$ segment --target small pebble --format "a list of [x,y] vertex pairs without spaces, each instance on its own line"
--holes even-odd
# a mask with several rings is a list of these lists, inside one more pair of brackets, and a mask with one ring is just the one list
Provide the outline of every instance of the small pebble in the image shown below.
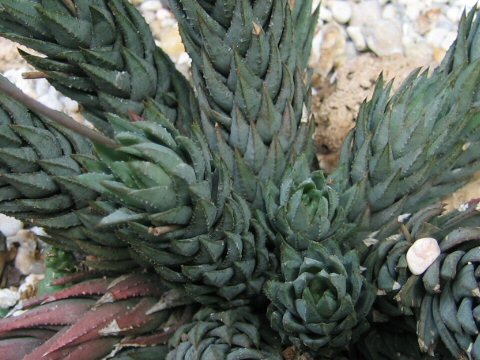
[[6,237],[8,237],[16,235],[23,227],[23,223],[20,221],[12,217],[7,216],[3,214],[0,214],[0,232]]
[[30,274],[25,278],[23,282],[18,289],[19,297],[22,299],[28,299],[32,297],[36,294],[38,287],[39,282],[45,278],[45,274]]
[[429,238],[423,238],[416,240],[408,250],[406,256],[407,265],[411,273],[415,275],[420,275],[424,273],[427,269],[437,258],[440,254],[440,248],[436,239],[428,237]]
[[20,294],[17,290],[13,289],[3,288],[5,289],[0,289],[0,308],[5,309],[7,309],[13,306],[18,302],[20,298]]
[[331,10],[325,7],[321,6],[319,16],[320,20],[322,20],[326,22],[328,22],[332,21],[333,17]]
[[332,3],[330,8],[332,13],[333,19],[338,22],[338,23],[343,24],[347,23],[350,19],[352,15],[352,10],[351,6],[347,1],[343,1],[337,0]]
[[365,36],[368,47],[370,49],[376,54],[380,56],[384,56],[402,53],[403,52],[402,41],[402,32],[401,23],[394,21],[381,19],[373,24],[371,27],[365,30]]
[[15,245],[17,246],[17,251],[15,259],[15,267],[24,275],[43,271],[43,266],[37,258],[37,238],[35,234],[28,230],[20,230],[15,235],[7,237],[7,248],[10,249]]
[[426,34],[426,42],[433,47],[438,47],[443,48],[442,44],[445,39],[449,34],[448,30],[444,28],[435,28]]
[[156,11],[162,8],[162,4],[159,1],[155,0],[145,0],[147,1],[143,1],[139,7],[140,11],[145,12],[152,11]]
[[358,26],[348,26],[346,30],[350,38],[354,44],[357,51],[363,51],[367,49],[367,47],[365,39],[362,33],[362,28]]

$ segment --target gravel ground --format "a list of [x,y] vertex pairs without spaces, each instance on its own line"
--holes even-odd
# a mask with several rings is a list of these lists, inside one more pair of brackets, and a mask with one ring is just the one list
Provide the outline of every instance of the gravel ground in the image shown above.
[[[337,162],[339,148],[346,134],[353,126],[360,103],[371,94],[375,80],[382,71],[387,79],[396,78],[396,86],[413,69],[420,66],[434,66],[440,62],[456,35],[457,25],[463,10],[475,6],[475,0],[324,0],[316,0],[315,5],[320,7],[320,18],[314,37],[310,65],[314,70],[314,111],[318,125],[316,135],[319,161],[325,169],[332,170]],[[0,290],[0,310],[34,293],[36,284],[42,277],[43,269],[39,260],[38,244],[34,236],[40,229],[24,229],[20,222],[0,214],[0,231],[6,235],[5,249],[0,249],[0,271],[8,263],[12,264],[6,270],[11,278],[23,279],[22,285],[12,286]],[[16,53],[16,45],[4,39],[0,39],[0,71],[27,93],[52,108],[68,112],[79,121],[83,121],[76,102],[62,96],[43,79],[29,80],[22,79],[22,73],[32,70]],[[189,76],[190,60],[181,42],[176,21],[165,4],[169,1],[151,0],[133,0],[149,23],[159,45],[171,56],[180,71]],[[475,180],[447,200],[450,208],[458,206],[471,198],[480,196],[480,175]],[[0,287],[5,287],[5,282],[0,280]]]

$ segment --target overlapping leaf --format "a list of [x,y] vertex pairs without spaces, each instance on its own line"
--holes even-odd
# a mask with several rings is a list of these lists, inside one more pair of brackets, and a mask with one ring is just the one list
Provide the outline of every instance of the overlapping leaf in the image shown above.
[[47,78],[59,91],[80,103],[87,118],[100,130],[109,134],[111,130],[103,115],[105,111],[126,115],[129,111],[142,115],[144,99],[153,98],[160,104],[163,113],[173,121],[180,130],[188,132],[192,118],[190,103],[192,96],[190,86],[186,80],[176,69],[169,57],[155,45],[153,37],[148,26],[136,8],[125,0],[87,0],[71,2],[73,9],[61,1],[1,0],[0,5],[0,35],[22,44],[45,55],[44,57],[21,51],[21,55],[30,63],[43,73]]
[[251,308],[245,307],[235,308],[227,311],[219,312],[207,307],[200,310],[193,316],[193,321],[179,328],[170,341],[171,350],[165,360],[183,359],[187,360],[200,359],[210,360],[219,359],[262,359],[277,360],[282,359],[277,344],[274,343],[275,339],[270,333],[269,329],[263,326],[261,317],[253,313]]
[[[416,214],[406,223],[405,228],[411,239],[399,234],[380,241],[371,251],[364,264],[367,268],[367,278],[376,283],[382,297],[387,297],[387,302],[379,302],[379,310],[389,315],[397,316],[403,314],[414,315],[417,322],[417,333],[421,350],[432,355],[438,351],[437,345],[440,341],[454,358],[480,358],[480,341],[478,337],[477,314],[480,308],[477,270],[479,261],[480,217],[476,208],[478,201],[473,201],[468,204],[466,209],[439,216],[442,212],[442,206],[431,206]],[[409,270],[406,254],[413,241],[426,236],[437,239],[441,252],[434,262],[421,275],[413,275]],[[396,305],[399,311],[391,311]],[[387,303],[394,305],[387,308]],[[394,316],[391,321],[396,321]]]
[[[459,38],[453,45],[446,63],[430,75],[425,71],[416,70],[408,77],[394,95],[390,96],[391,82],[384,87],[381,76],[378,82],[372,99],[362,105],[355,129],[346,139],[342,153],[340,167],[330,179],[335,189],[342,194],[341,206],[345,208],[349,219],[365,230],[373,231],[386,226],[392,225],[398,215],[415,211],[433,201],[437,201],[465,184],[480,167],[480,144],[479,139],[480,115],[477,104],[480,96],[478,85],[480,74],[480,64],[472,43],[478,30],[478,17],[473,23],[474,9],[462,21]],[[454,57],[454,65],[448,65]]]
[[[234,187],[240,194],[257,207],[261,207],[260,182],[270,179],[278,183],[288,162],[303,152],[311,152],[311,137],[312,123],[310,119],[308,80],[305,84],[305,65],[309,52],[309,39],[312,35],[317,15],[310,16],[312,1],[297,2],[279,1],[222,1],[208,2],[193,0],[171,1],[171,6],[177,17],[185,46],[193,61],[194,82],[201,110],[202,126],[211,149],[220,153],[229,169],[234,175]],[[308,44],[299,55],[296,46],[301,44]],[[293,3],[297,4],[291,9]]]
[[109,116],[116,133],[115,137],[122,146],[115,150],[100,148],[96,150],[101,161],[109,170],[110,174],[91,172],[78,177],[79,182],[102,195],[105,199],[117,205],[100,221],[100,226],[121,226],[115,233],[127,243],[173,287],[180,287],[190,296],[203,303],[244,303],[252,296],[260,294],[262,286],[273,263],[267,249],[267,236],[263,227],[254,219],[246,201],[232,189],[232,175],[221,159],[212,155],[199,128],[193,125],[191,138],[180,135],[169,120],[162,116],[152,101],[146,105],[146,121],[131,122],[116,116]]

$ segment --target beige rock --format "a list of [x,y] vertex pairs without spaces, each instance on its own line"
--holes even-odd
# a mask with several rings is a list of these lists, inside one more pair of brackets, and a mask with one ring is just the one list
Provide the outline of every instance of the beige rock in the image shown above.
[[446,53],[446,50],[442,48],[438,47],[435,47],[433,50],[433,58],[436,63],[440,63],[444,57]]
[[42,263],[37,256],[37,238],[35,234],[28,230],[20,230],[16,235],[7,237],[7,249],[13,248],[14,244],[18,245],[17,253],[15,259],[15,266],[24,276],[33,273],[41,273],[44,269]]
[[25,278],[23,282],[19,287],[18,291],[21,299],[28,299],[36,295],[36,294],[38,288],[39,282],[45,278],[45,274],[30,274]]
[[429,9],[418,16],[416,20],[415,25],[417,32],[421,34],[425,34],[431,30],[435,27],[442,14],[441,8],[437,7]]
[[462,205],[475,198],[480,198],[480,172],[474,176],[472,181],[468,184],[454,193],[443,201],[447,202],[446,203],[446,210],[452,210],[458,208]]
[[372,50],[376,54],[380,56],[386,56],[396,54],[403,53],[402,40],[402,26],[400,22],[396,20],[391,20],[379,19],[370,26],[365,28],[363,30],[368,48]]
[[17,51],[17,49],[19,46],[11,41],[4,38],[0,38],[0,72],[4,72],[10,69],[15,69],[26,65],[26,62],[20,56]]
[[160,45],[166,53],[175,59],[185,52],[185,49],[182,43],[178,28],[178,26],[171,27],[165,28],[166,27],[161,27],[158,20],[155,20],[151,25],[152,30],[155,35],[160,41]]
[[380,19],[382,14],[382,9],[379,2],[376,0],[363,0],[356,3],[352,4],[352,16],[350,21],[350,25],[355,26],[367,27],[370,26]]
[[312,47],[312,55],[310,59],[310,66],[315,69],[316,72],[326,77],[333,71],[340,66],[346,61],[346,34],[344,29],[336,23],[331,23],[322,27],[319,33],[315,34],[314,43]]
[[17,290],[13,288],[11,289],[5,288],[0,290],[0,308],[5,309],[6,309],[13,306],[17,303],[20,298],[20,296]]

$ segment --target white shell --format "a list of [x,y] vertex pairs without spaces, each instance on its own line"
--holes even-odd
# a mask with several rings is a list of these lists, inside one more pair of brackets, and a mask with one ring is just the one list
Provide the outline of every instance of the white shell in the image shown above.
[[437,258],[440,254],[440,249],[437,240],[433,238],[422,238],[415,241],[412,245],[407,252],[406,257],[408,267],[411,273],[415,275],[419,275],[426,271],[426,270]]

